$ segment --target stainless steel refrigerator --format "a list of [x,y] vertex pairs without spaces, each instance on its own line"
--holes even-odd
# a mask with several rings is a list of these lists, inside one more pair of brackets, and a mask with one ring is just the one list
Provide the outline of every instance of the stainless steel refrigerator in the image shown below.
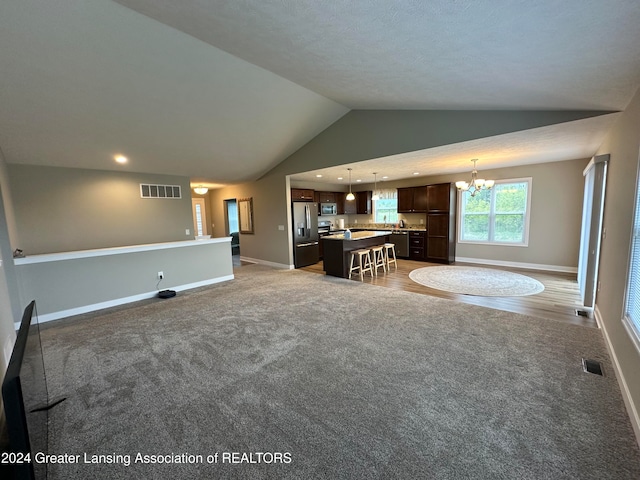
[[309,202],[292,202],[293,226],[294,254],[294,262],[296,268],[314,264],[319,261],[318,211],[318,204]]

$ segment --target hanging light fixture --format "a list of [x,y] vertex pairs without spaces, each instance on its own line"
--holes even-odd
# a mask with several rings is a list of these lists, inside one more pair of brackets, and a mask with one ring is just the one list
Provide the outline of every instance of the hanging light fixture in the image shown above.
[[355,200],[355,195],[352,193],[351,188],[351,168],[348,168],[349,174],[349,192],[346,197],[347,202],[348,201],[352,201]]
[[379,200],[380,198],[377,192],[377,174],[378,173],[374,172],[374,189],[372,197],[372,200],[375,201]]
[[208,192],[208,188],[203,186],[204,185],[199,185],[193,189],[196,194],[203,195],[207,193]]
[[479,159],[472,159],[473,164],[474,164],[470,182],[462,181],[457,181],[455,185],[459,191],[471,191],[471,196],[475,196],[477,192],[483,189],[489,190],[494,186],[495,182],[494,180],[477,179],[477,175],[478,173],[476,167],[476,163]]

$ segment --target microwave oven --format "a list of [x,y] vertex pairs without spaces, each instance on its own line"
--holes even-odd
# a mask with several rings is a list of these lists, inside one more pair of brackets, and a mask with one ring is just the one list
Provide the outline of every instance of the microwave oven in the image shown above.
[[335,203],[321,203],[320,206],[320,215],[337,215],[337,204]]

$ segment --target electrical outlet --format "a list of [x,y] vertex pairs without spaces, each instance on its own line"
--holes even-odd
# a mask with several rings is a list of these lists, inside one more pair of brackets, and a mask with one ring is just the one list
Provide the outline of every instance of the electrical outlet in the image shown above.
[[161,271],[159,271],[157,275],[157,278],[161,280],[164,278],[164,273]]
[[190,229],[185,229],[185,233],[186,235],[190,235]]

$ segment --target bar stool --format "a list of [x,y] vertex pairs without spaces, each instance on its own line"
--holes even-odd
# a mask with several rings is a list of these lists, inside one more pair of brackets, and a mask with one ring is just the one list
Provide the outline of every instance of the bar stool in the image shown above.
[[[396,271],[397,269],[397,262],[395,250],[395,244],[393,243],[386,243],[382,246],[385,248],[385,257],[387,269],[389,272],[391,263],[394,263],[395,269]],[[391,260],[390,255],[390,251],[393,256]]]
[[371,247],[371,251],[373,254],[373,271],[377,277],[378,273],[378,268],[382,266],[384,274],[387,271],[384,250],[384,245],[379,245],[377,246]]
[[[358,249],[350,252],[350,265],[349,274],[348,278],[351,279],[352,273],[356,273],[360,275],[361,282],[363,281],[364,273],[368,271],[373,278],[372,261],[369,249]],[[354,264],[354,259],[357,255],[358,259],[356,266]]]

